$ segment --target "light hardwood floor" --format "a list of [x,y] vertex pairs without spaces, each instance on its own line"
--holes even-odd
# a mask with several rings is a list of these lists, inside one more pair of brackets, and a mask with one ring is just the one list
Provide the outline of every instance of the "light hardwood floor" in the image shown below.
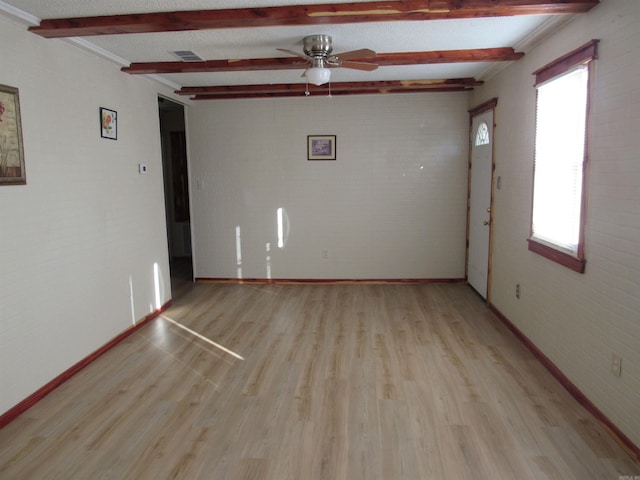
[[460,284],[428,285],[245,285],[200,283],[176,301],[168,311],[86,368],[0,432],[0,479],[271,479],[276,480],[519,479],[617,479],[623,475],[640,475],[640,468],[607,433],[502,326],[469,287]]

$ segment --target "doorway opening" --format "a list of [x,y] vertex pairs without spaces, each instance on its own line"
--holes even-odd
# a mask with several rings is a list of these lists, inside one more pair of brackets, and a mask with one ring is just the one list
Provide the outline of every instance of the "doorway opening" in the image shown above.
[[180,296],[193,283],[193,274],[188,174],[184,106],[159,95],[158,101],[163,169],[166,220],[172,295],[174,299]]

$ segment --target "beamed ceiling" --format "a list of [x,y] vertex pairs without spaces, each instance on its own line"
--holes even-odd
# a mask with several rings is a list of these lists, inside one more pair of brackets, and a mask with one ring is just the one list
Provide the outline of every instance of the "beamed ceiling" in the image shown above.
[[[196,100],[316,95],[344,95],[381,93],[462,91],[472,89],[509,62],[517,61],[537,39],[577,15],[587,12],[598,4],[597,0],[426,0],[326,3],[310,0],[298,0],[296,5],[288,5],[286,0],[142,0],[135,2],[120,0],[81,2],[73,0],[1,0],[0,13],[26,23],[33,34],[52,39],[63,39],[118,63],[128,75],[147,75],[175,89],[178,94]],[[331,83],[322,86],[308,85],[302,74],[307,66],[306,60],[277,49],[302,53],[302,38],[314,34],[329,34],[333,39],[333,53],[365,49],[375,50],[375,54],[350,55],[348,61],[374,63],[379,67],[372,71],[332,67]],[[192,51],[203,60],[182,62],[175,51]]]

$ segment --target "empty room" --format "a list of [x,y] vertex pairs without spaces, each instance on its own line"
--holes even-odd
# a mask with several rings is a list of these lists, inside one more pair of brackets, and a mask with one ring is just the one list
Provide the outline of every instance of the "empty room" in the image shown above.
[[0,478],[15,479],[543,479],[640,479],[640,86],[640,2],[635,0],[448,0],[323,2],[318,0],[128,1],[0,0]]

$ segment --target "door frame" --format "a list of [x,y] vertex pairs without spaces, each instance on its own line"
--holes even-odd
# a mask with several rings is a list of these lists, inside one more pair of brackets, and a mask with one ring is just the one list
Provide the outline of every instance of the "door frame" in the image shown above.
[[475,137],[473,130],[473,118],[488,111],[493,110],[493,120],[490,133],[491,143],[491,172],[489,226],[489,240],[487,274],[487,289],[485,302],[490,305],[491,293],[493,234],[494,212],[494,188],[495,158],[495,140],[496,118],[496,109],[499,99],[495,97],[469,110],[469,129],[468,176],[467,201],[467,215],[466,238],[465,263],[465,281],[468,281],[469,246],[470,242],[470,219],[471,197],[472,154],[473,144]]
[[[159,130],[162,159],[162,168],[165,208],[165,218],[169,264],[172,278],[176,277],[175,270],[177,265],[181,276],[190,276],[192,282],[194,275],[193,235],[191,195],[190,182],[190,165],[187,140],[188,136],[187,131],[186,110],[187,106],[182,102],[158,93]],[[186,220],[176,221],[175,214],[175,198],[177,194],[173,185],[174,175],[172,135],[178,132],[184,133],[185,150],[184,167],[186,171],[186,199],[187,204],[186,211]],[[174,256],[174,244],[173,237],[175,233],[174,227],[179,224],[188,224],[188,242],[186,238],[184,225],[182,231],[182,256]],[[180,123],[181,128],[175,129],[163,127],[163,112],[180,111],[181,119],[177,120],[174,116],[174,124]]]

